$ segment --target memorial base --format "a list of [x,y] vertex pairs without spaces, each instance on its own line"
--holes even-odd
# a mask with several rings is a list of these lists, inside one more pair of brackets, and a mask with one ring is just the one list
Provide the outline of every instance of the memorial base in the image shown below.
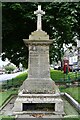
[[40,114],[44,114],[42,113],[46,114],[57,115],[62,115],[64,114],[63,107],[63,102],[61,98],[60,99],[60,95],[59,93],[53,94],[24,94],[24,92],[22,91],[18,94],[18,98],[16,100],[14,104],[13,113],[15,115],[19,115],[23,114],[21,115],[27,114],[25,115]]

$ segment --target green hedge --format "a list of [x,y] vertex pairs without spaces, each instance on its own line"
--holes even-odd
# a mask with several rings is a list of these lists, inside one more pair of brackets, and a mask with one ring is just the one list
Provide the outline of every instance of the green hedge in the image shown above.
[[51,69],[50,71],[50,75],[53,81],[54,80],[56,82],[64,82],[62,83],[68,82],[72,82],[76,80],[80,81],[80,72],[75,73],[71,72],[68,73],[68,75],[64,74],[63,71],[59,70],[55,70]]
[[[63,71],[57,70],[52,70],[51,68],[50,73],[50,75],[52,79],[53,80],[57,83],[58,82],[65,83],[69,83],[74,81],[75,80],[80,80],[80,73],[77,74],[77,79],[75,73],[70,72],[68,75],[64,75]],[[26,71],[25,73],[23,73],[14,78],[10,80],[4,81],[2,87],[2,89],[8,89],[13,87],[16,88],[20,87],[25,79],[27,78],[28,74]]]
[[2,89],[8,89],[13,87],[16,88],[20,87],[25,79],[26,79],[28,75],[29,74],[25,72],[21,74],[14,78],[3,82]]

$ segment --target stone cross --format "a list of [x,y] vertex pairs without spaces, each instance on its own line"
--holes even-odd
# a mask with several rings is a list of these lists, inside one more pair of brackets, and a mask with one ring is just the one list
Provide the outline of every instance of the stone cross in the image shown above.
[[41,16],[45,14],[46,13],[42,10],[41,9],[41,5],[38,5],[38,10],[33,12],[35,13],[33,14],[36,14],[37,18],[37,30],[42,30],[42,25],[41,20]]

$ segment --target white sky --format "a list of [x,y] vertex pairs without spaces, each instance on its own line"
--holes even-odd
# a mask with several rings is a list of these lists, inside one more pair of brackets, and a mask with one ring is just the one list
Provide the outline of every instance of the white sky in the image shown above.
[[2,61],[0,57],[0,67],[2,67],[4,65],[8,64],[9,62],[7,58],[6,59],[5,61]]
[[72,47],[72,44],[68,44],[68,45],[63,44],[64,51],[65,51],[70,47]]

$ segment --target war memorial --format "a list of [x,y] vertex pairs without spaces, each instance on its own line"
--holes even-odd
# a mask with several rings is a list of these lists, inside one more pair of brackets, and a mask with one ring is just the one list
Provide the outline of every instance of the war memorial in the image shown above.
[[42,25],[41,16],[45,14],[46,13],[42,10],[40,5],[38,5],[38,10],[33,13],[37,16],[37,30],[31,33],[31,35],[29,35],[29,39],[23,39],[24,42],[27,47],[28,45],[29,50],[29,54],[28,71],[28,77],[23,83],[19,90],[19,92],[16,100],[15,101],[13,110],[13,114],[19,116],[23,116],[23,118],[27,118],[28,113],[29,114],[33,114],[33,113],[37,115],[38,114],[49,114],[53,115],[53,118],[61,118],[64,113],[64,108],[63,101],[61,98],[60,93],[58,88],[55,84],[55,83],[50,77],[50,73],[49,56],[49,45],[54,41],[49,39],[49,35],[44,31],[42,29]]

